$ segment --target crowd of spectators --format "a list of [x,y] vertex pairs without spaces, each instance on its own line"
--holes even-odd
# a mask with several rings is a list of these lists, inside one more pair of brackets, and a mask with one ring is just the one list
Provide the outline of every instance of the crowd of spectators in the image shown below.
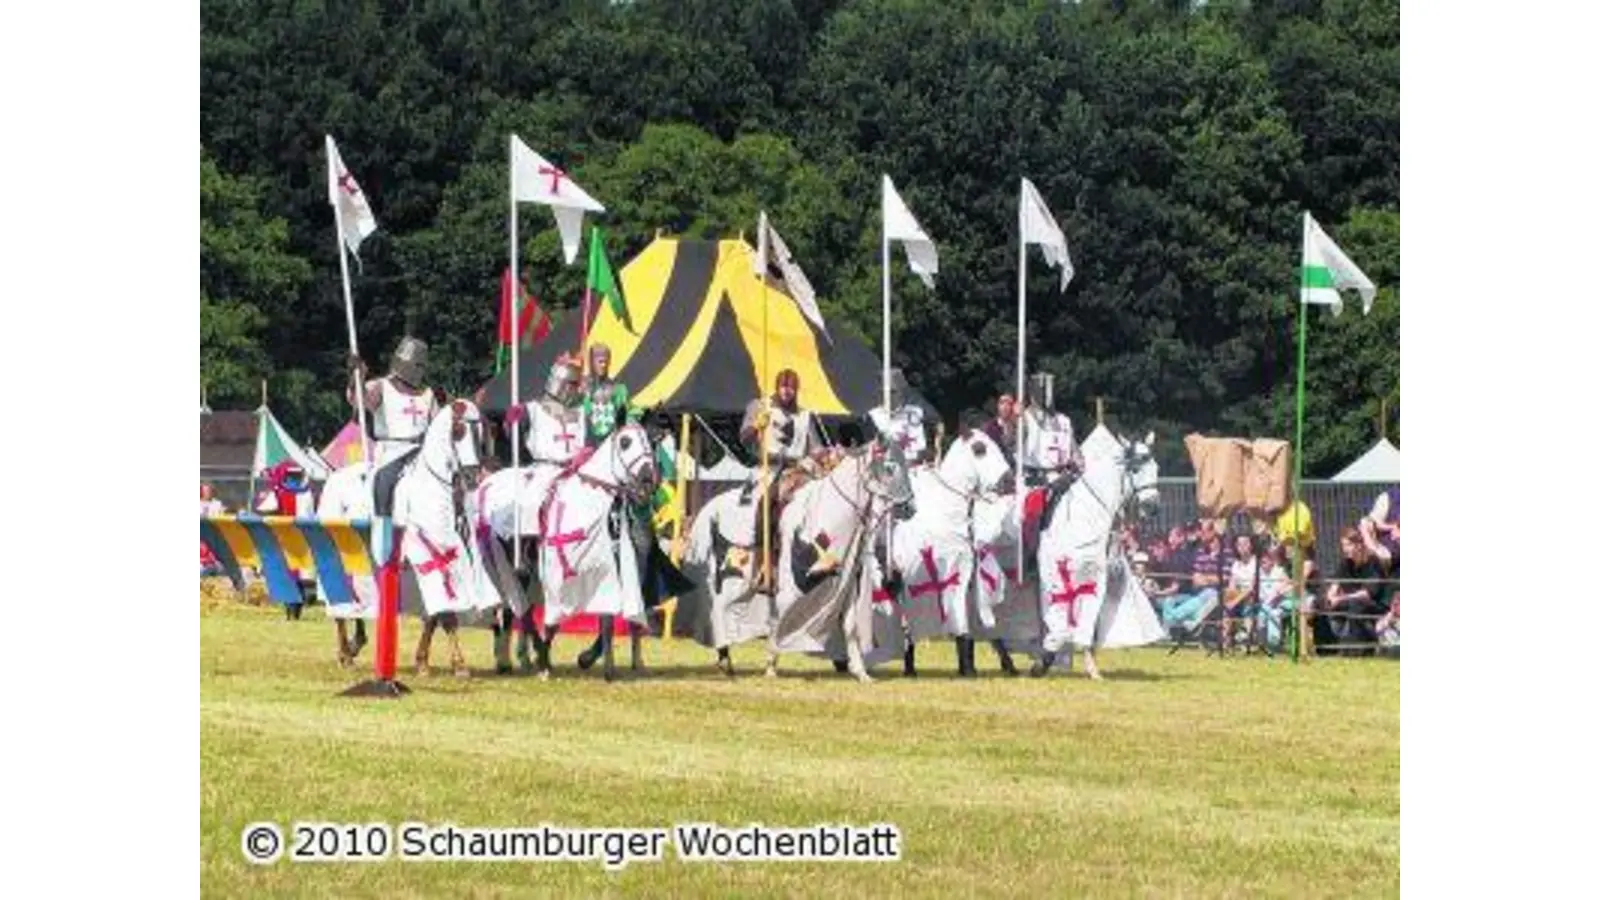
[[1300,544],[1312,641],[1318,654],[1368,655],[1398,644],[1400,613],[1399,588],[1399,500],[1397,487],[1380,494],[1367,514],[1339,534],[1340,558],[1326,570],[1316,560],[1314,537],[1307,531],[1239,518],[1230,523],[1201,518],[1171,528],[1166,534],[1142,535],[1130,526],[1119,536],[1147,595],[1172,639],[1179,643],[1202,641],[1207,634],[1223,648],[1245,640],[1270,652],[1283,651],[1287,634],[1303,604],[1293,572],[1296,541]]

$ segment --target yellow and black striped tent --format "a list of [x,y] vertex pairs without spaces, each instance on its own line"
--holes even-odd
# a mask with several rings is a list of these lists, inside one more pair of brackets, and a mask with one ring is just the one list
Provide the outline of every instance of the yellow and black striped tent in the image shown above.
[[[755,249],[741,239],[713,241],[659,237],[621,269],[619,278],[633,333],[600,301],[587,343],[604,343],[611,351],[611,372],[628,387],[635,406],[671,412],[740,413],[749,401],[772,391],[776,372],[792,368],[800,378],[799,405],[826,417],[860,417],[881,402],[882,376],[880,357],[855,337],[836,328],[825,335],[816,330],[778,282],[757,278]],[[520,394],[525,401],[537,396],[558,353],[578,351],[581,332],[580,315],[570,315],[519,362]],[[510,404],[510,367],[484,386],[481,404],[486,411],[501,412]],[[763,322],[768,336],[763,367]],[[925,400],[913,393],[909,400],[927,407]]]

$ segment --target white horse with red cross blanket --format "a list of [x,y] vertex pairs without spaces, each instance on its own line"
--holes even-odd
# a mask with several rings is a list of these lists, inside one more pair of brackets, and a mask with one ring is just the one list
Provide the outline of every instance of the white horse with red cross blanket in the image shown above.
[[654,450],[643,427],[632,422],[616,430],[591,451],[584,452],[553,481],[539,512],[538,570],[547,632],[545,650],[541,655],[541,674],[548,676],[548,650],[562,621],[575,615],[619,616],[639,627],[647,624],[643,568],[652,538],[647,502],[659,482]]
[[920,467],[911,475],[916,514],[907,522],[887,525],[886,538],[899,590],[875,603],[876,611],[894,625],[869,656],[869,664],[901,656],[906,657],[908,673],[915,672],[906,639],[913,643],[936,636],[955,637],[961,674],[969,674],[972,665],[971,638],[974,618],[993,619],[988,610],[974,604],[972,584],[977,556],[972,534],[974,506],[981,500],[1003,495],[1012,489],[1013,475],[1001,449],[979,428],[967,428],[955,439],[936,467]]
[[[1132,442],[1100,428],[1083,443],[1086,471],[1056,506],[1051,521],[1042,524],[1037,553],[1037,581],[1010,593],[1029,608],[1014,608],[1001,618],[1014,629],[1027,623],[1026,611],[1037,609],[1038,641],[1017,648],[1037,654],[1031,675],[1044,676],[1062,651],[1075,647],[1084,651],[1085,669],[1092,679],[1100,677],[1093,653],[1095,648],[1137,646],[1159,641],[1164,635],[1136,580],[1126,576],[1126,560],[1111,555],[1112,532],[1119,518],[1129,509],[1137,516],[1153,512],[1160,500],[1157,488],[1158,468],[1150,449],[1154,435]],[[1014,545],[993,548],[996,567],[1009,564],[1015,553]],[[1014,541],[1016,533],[1014,509],[1002,530]],[[1013,633],[1005,636],[1014,641],[1021,636]],[[979,521],[993,522],[980,513]]]
[[477,406],[465,399],[456,399],[442,409],[430,422],[420,448],[409,461],[395,488],[393,503],[394,526],[401,531],[400,555],[413,576],[423,609],[424,627],[416,654],[417,674],[428,675],[431,641],[436,628],[443,625],[451,645],[452,667],[459,678],[469,675],[456,633],[461,620],[496,608],[500,597],[479,591],[481,582],[473,547],[459,531],[463,494],[473,486],[480,463],[479,450],[482,440],[482,418]]

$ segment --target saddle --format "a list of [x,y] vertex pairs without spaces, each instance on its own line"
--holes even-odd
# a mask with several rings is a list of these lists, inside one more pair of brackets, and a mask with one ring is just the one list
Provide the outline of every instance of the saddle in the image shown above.
[[374,515],[381,517],[392,516],[394,496],[401,477],[410,461],[419,454],[422,447],[418,446],[407,450],[377,470],[373,477],[373,493]]

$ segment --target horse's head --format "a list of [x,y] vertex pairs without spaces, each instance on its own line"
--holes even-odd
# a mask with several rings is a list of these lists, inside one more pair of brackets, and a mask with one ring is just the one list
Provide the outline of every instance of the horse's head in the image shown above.
[[943,457],[939,471],[941,479],[953,488],[968,494],[1010,493],[1014,485],[1014,475],[1001,449],[986,432],[969,421]]
[[867,449],[864,475],[867,488],[873,499],[874,513],[885,512],[883,505],[899,519],[909,519],[915,514],[915,507],[912,486],[904,453],[898,444],[881,435]]
[[1131,441],[1118,436],[1117,441],[1121,448],[1118,463],[1127,493],[1126,499],[1131,499],[1136,505],[1137,514],[1144,517],[1153,516],[1159,508],[1158,474],[1159,468],[1154,458],[1152,448],[1155,438],[1152,430],[1143,440]]
[[601,467],[604,479],[635,499],[648,497],[657,488],[659,475],[655,462],[655,453],[646,430],[641,424],[629,422],[623,425],[606,438],[596,450],[590,464]]
[[481,464],[481,449],[483,437],[483,420],[478,407],[469,399],[457,399],[446,404],[430,423],[423,442],[422,455],[432,469],[445,477],[463,475],[469,481],[474,481]]

